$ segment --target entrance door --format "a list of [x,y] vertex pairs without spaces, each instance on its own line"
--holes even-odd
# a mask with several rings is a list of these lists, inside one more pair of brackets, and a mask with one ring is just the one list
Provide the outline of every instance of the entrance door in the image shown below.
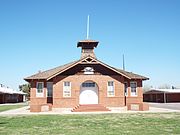
[[79,104],[98,104],[98,89],[97,85],[93,82],[84,82],[84,84],[83,82],[81,86],[80,95]]

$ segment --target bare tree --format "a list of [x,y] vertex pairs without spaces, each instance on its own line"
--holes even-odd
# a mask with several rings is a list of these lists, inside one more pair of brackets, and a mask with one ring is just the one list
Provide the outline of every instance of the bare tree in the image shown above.
[[143,86],[143,92],[147,92],[148,91],[152,88],[154,87],[149,85],[147,85],[147,84]]
[[170,89],[172,87],[168,84],[164,84],[162,85],[161,85],[157,88],[162,89]]

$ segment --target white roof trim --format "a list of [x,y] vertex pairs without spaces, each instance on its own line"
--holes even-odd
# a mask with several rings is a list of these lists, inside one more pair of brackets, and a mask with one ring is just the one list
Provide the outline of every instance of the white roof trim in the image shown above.
[[4,87],[0,87],[0,93],[13,94],[17,94],[24,95],[27,94],[21,91],[16,91],[10,88]]
[[180,89],[158,89],[152,88],[148,91],[147,92],[155,91],[160,92],[173,93],[180,93]]

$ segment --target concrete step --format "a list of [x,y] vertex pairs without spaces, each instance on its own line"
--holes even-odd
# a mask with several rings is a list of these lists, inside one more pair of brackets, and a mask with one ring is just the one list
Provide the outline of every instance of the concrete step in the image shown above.
[[102,111],[109,111],[111,110],[107,108],[102,105],[98,104],[89,104],[85,105],[79,105],[75,107],[70,111],[75,112],[96,112],[99,111],[97,112]]

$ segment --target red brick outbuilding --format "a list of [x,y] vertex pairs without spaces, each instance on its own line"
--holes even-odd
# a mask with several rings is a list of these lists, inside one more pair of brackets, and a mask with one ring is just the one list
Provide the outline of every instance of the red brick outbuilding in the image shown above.
[[151,89],[151,90],[144,93],[143,96],[143,101],[146,102],[151,102],[164,103],[179,102],[180,102],[180,89]]

